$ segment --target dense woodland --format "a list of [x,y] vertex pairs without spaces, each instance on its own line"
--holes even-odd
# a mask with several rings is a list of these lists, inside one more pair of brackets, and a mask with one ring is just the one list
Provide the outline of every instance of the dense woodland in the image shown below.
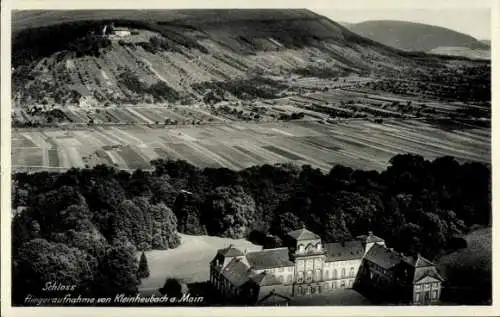
[[21,304],[28,291],[34,294],[49,280],[78,285],[77,293],[95,296],[137,292],[140,272],[136,254],[138,250],[176,248],[179,244],[178,232],[196,235],[205,234],[236,238],[248,238],[267,247],[277,247],[287,232],[305,225],[327,241],[349,240],[370,230],[385,238],[388,245],[409,254],[420,252],[432,260],[456,247],[457,237],[478,225],[488,227],[491,223],[491,188],[490,167],[479,163],[459,163],[449,156],[430,161],[414,155],[396,155],[384,172],[354,170],[335,165],[327,175],[309,166],[277,165],[256,166],[240,171],[210,168],[200,169],[183,161],[155,160],[153,172],[136,171],[132,174],[105,166],[97,166],[91,169],[72,169],[64,173],[13,174],[12,199],[14,217],[12,223],[14,303]]
[[[206,53],[207,49],[200,45],[193,39],[183,34],[178,33],[171,27],[154,22],[122,19],[107,19],[105,20],[75,21],[34,28],[25,29],[13,34],[12,49],[17,53],[13,55],[12,65],[16,68],[21,65],[27,65],[34,61],[44,57],[48,57],[55,53],[66,50],[80,52],[84,55],[95,53],[97,51],[89,48],[90,47],[98,48],[91,44],[107,42],[104,38],[100,37],[104,26],[115,24],[121,26],[139,29],[149,30],[160,34],[165,37],[166,43],[164,47],[174,48],[176,46],[180,46],[188,48],[196,48]],[[44,46],[39,44],[44,42]]]

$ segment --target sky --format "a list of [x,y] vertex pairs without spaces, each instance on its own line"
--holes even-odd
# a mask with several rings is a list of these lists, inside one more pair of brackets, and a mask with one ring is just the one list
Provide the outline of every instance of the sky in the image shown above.
[[337,22],[357,23],[369,20],[398,20],[422,23],[427,24],[445,27],[456,31],[470,35],[478,39],[491,39],[490,28],[490,9],[448,9],[438,10],[422,9],[400,10],[394,9],[382,10],[378,9],[372,10],[341,10],[317,9],[312,10],[327,17]]
[[456,31],[470,35],[478,39],[491,39],[491,17],[492,1],[486,0],[401,0],[397,1],[389,0],[382,0],[369,2],[365,0],[344,0],[340,1],[332,0],[331,4],[326,5],[326,2],[312,0],[311,9],[317,13],[328,17],[337,22],[357,23],[369,20],[398,20],[428,24],[445,27]]

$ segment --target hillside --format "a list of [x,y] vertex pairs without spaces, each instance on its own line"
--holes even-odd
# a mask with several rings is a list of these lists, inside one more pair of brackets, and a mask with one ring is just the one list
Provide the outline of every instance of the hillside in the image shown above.
[[[239,169],[258,164],[293,161],[297,164],[309,164],[328,171],[334,162],[347,164],[354,168],[383,169],[391,156],[402,151],[422,154],[429,158],[450,154],[460,159],[488,162],[490,158],[490,62],[401,51],[354,34],[335,22],[306,10],[248,10],[100,11],[65,11],[17,12],[14,16],[12,97],[12,126],[23,130],[13,132],[13,166],[21,170],[62,170],[76,166],[93,166],[104,163],[124,169],[150,168],[150,160],[167,157],[185,160],[199,166],[218,166]],[[464,134],[477,136],[464,143]],[[33,127],[50,129],[33,131]]]
[[386,20],[378,20],[376,21],[366,21],[360,23],[345,25],[352,31],[362,36],[395,48],[410,51],[419,51],[428,52],[439,47],[462,47],[471,49],[488,50],[489,46],[468,35],[461,33],[442,27],[431,25],[410,22]]
[[[389,48],[356,35],[335,22],[306,10],[202,10],[162,11],[129,11],[21,12],[14,14],[13,61],[13,93],[15,105],[39,104],[47,107],[70,105],[99,105],[129,103],[179,102],[185,104],[224,99],[276,98],[298,93],[301,89],[290,87],[293,75],[334,79],[351,74],[363,77],[377,75],[390,77],[399,76],[406,77],[407,72],[426,74],[425,67],[442,68],[449,61],[423,55],[414,55]],[[126,37],[103,35],[103,29],[111,25],[127,28],[132,34]]]
[[480,41],[480,42],[488,46],[489,47],[491,47],[491,40],[485,39],[481,40]]

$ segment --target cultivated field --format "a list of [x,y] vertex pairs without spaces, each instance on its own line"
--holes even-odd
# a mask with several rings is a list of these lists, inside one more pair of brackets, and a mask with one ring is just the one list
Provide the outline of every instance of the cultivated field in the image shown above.
[[15,171],[63,170],[73,167],[93,166],[97,164],[108,164],[127,170],[140,168],[147,169],[150,161],[158,158],[171,159],[181,159],[200,167],[225,167],[233,169],[240,169],[256,165],[289,162],[299,165],[309,164],[328,172],[334,164],[340,164],[354,168],[382,170],[387,166],[390,158],[399,153],[416,153],[429,159],[449,155],[462,159],[490,163],[490,129],[485,128],[463,127],[459,130],[441,129],[434,125],[414,120],[399,121],[386,119],[382,125],[365,120],[348,120],[330,124],[308,121],[261,123],[217,123],[200,126],[165,127],[131,126],[106,126],[69,130],[58,128],[48,129],[15,129],[12,133],[12,166]]
[[142,281],[139,289],[143,292],[161,288],[168,277],[182,279],[185,283],[203,282],[209,280],[209,264],[215,255],[218,249],[225,248],[231,244],[243,250],[260,250],[261,247],[255,245],[244,239],[234,239],[206,236],[193,236],[181,234],[181,245],[175,249],[167,250],[156,250],[145,252],[148,262],[150,272],[150,276]]

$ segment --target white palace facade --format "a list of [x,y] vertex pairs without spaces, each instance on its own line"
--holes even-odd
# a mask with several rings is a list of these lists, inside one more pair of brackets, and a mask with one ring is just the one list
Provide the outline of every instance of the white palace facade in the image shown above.
[[[288,233],[287,247],[248,252],[240,250],[232,246],[219,250],[210,264],[210,282],[223,297],[246,303],[259,304],[261,299],[269,298],[269,294],[278,294],[283,298],[328,292],[340,288],[353,288],[359,285],[374,292],[379,292],[378,285],[385,291],[394,291],[404,301],[414,304],[427,304],[438,301],[441,290],[442,279],[432,263],[420,256],[414,258],[402,255],[386,247],[384,240],[370,232],[351,241],[328,243],[323,243],[318,235],[303,228]],[[427,289],[435,291],[427,293],[416,293]],[[367,283],[372,287],[366,288]]]

